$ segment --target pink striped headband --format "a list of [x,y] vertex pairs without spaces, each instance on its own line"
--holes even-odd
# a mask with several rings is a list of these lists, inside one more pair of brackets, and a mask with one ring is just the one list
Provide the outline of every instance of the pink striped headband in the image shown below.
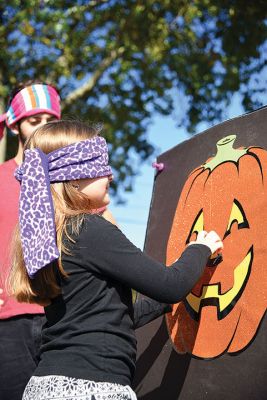
[[34,84],[26,87],[17,93],[12,100],[10,105],[6,113],[0,116],[0,139],[2,138],[5,125],[9,127],[17,122],[21,119],[30,116],[41,113],[47,113],[53,115],[59,120],[61,116],[60,103],[60,98],[56,90],[51,86],[44,84]]

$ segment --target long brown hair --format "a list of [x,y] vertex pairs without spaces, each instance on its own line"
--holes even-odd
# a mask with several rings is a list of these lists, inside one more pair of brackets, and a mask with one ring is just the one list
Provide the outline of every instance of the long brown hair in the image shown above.
[[[12,266],[8,281],[8,291],[12,295],[20,302],[35,303],[42,305],[46,305],[50,303],[51,299],[57,296],[61,291],[57,283],[57,269],[65,278],[67,275],[63,268],[61,260],[61,255],[58,262],[53,263],[37,272],[34,279],[30,279],[26,270],[23,256],[20,236],[19,231],[19,226],[17,226],[14,233],[11,255],[12,257]],[[51,183],[50,185],[55,213],[55,222],[56,228],[57,244],[60,254],[70,252],[63,240],[63,236],[66,236],[69,240],[73,242],[72,234],[78,234],[84,218],[84,215],[90,213],[90,201],[87,196],[74,188],[72,182],[66,181],[67,182]],[[39,148],[47,154],[55,150],[73,143],[94,137],[100,132],[96,128],[91,127],[81,122],[59,120],[61,121],[50,122],[38,128],[28,140],[25,145],[25,149]]]

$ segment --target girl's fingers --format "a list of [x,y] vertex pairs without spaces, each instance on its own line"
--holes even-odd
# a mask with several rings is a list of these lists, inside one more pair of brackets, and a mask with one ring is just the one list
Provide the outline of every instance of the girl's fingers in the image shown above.
[[207,237],[207,232],[205,231],[200,231],[197,236],[197,240],[201,240],[200,241],[204,239],[205,239],[206,235]]
[[221,241],[221,239],[218,234],[214,231],[210,231],[207,235],[207,239],[208,238],[215,241]]
[[211,250],[212,254],[218,253],[219,251],[223,249],[223,244],[221,239],[218,234],[214,231],[212,231],[208,232],[203,230],[199,232],[197,236],[196,241],[191,242],[188,244],[203,244],[208,246]]

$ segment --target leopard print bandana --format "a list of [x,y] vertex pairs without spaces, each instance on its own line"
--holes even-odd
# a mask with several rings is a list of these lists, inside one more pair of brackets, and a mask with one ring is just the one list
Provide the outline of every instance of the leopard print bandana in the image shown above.
[[54,215],[54,209],[50,187],[50,183],[66,181],[87,178],[93,178],[112,175],[112,171],[108,163],[108,150],[106,142],[104,138],[97,136],[91,139],[84,140],[56,150],[48,154],[44,154],[40,149],[29,149],[24,151],[24,162],[15,172],[15,178],[21,182],[19,213],[19,220],[22,246],[25,264],[29,276],[33,278],[37,271],[59,258],[59,252],[56,243],[56,233]]

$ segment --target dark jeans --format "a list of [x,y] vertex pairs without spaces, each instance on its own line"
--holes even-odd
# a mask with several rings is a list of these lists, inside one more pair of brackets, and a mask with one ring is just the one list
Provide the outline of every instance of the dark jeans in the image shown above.
[[4,320],[0,320],[0,400],[21,400],[24,389],[35,369],[39,360],[39,350],[41,342],[41,329],[45,320],[45,316],[35,315],[24,315]]

